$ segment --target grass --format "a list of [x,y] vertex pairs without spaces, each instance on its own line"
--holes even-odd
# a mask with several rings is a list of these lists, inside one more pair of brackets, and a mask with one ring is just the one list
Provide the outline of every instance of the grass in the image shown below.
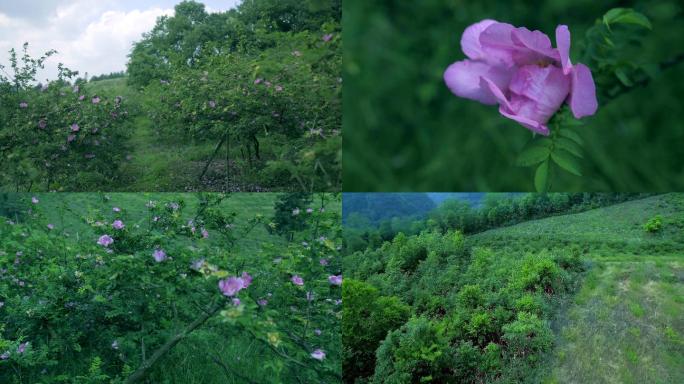
[[[544,383],[677,383],[684,382],[684,287],[684,194],[666,194],[576,214],[541,219],[472,236],[469,241],[474,244],[489,246],[500,253],[520,250],[549,249],[553,250],[570,249],[580,252],[589,268],[577,293],[562,304],[554,320],[555,346],[540,369],[539,375]],[[648,234],[642,225],[655,214],[663,217],[664,227],[659,233]]]
[[[127,128],[131,133],[127,144],[128,156],[119,171],[123,177],[113,188],[120,191],[173,191],[220,190],[239,191],[244,189],[262,190],[258,185],[245,185],[235,180],[236,176],[249,180],[249,175],[244,175],[240,172],[249,173],[231,162],[231,171],[233,178],[227,186],[224,179],[226,163],[224,157],[219,155],[209,168],[204,180],[200,182],[199,177],[206,162],[212,154],[216,143],[170,142],[162,137],[155,128],[153,121],[141,107],[145,104],[145,96],[126,84],[127,78],[119,78],[96,81],[88,84],[92,92],[110,97],[122,96],[131,116]],[[270,144],[265,140],[263,144],[265,149]]]

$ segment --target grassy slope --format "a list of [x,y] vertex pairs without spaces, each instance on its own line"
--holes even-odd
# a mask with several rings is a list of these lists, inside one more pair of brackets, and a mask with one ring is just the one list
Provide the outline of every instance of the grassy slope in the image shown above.
[[[684,251],[684,194],[668,194],[581,213],[532,221],[475,235],[470,240],[473,244],[486,246],[501,250],[579,247],[590,267],[579,291],[560,311],[555,321],[556,339],[555,347],[542,369],[543,383],[684,383]],[[664,229],[658,234],[652,235],[645,232],[641,226],[657,213],[663,217]]]

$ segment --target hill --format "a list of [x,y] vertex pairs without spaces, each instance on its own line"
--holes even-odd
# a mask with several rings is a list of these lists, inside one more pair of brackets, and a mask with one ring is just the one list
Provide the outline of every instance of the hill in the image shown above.
[[420,217],[436,207],[435,202],[425,193],[345,193],[343,199],[343,220],[346,220],[351,214],[356,214],[366,218],[372,223],[378,223],[383,220],[395,217]]
[[344,344],[343,369],[346,382],[392,383],[419,382],[504,383],[672,383],[684,381],[684,300],[684,194],[668,194],[649,197],[577,213],[553,216],[464,236],[454,228],[432,228],[415,235],[400,233],[379,246],[348,254],[343,261],[347,278],[343,293],[345,304],[342,328]]

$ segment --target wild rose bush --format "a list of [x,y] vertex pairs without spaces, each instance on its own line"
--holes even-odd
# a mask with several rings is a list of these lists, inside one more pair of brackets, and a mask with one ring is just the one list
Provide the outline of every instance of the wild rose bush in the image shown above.
[[13,50],[10,58],[13,76],[7,77],[0,75],[0,150],[2,154],[0,165],[4,171],[0,175],[0,185],[13,190],[41,189],[46,190],[83,189],[84,185],[96,183],[102,187],[115,181],[117,168],[124,159],[124,145],[127,133],[124,127],[128,114],[125,100],[119,97],[109,99],[99,96],[88,91],[88,86],[81,81],[73,81],[78,74],[60,65],[58,80],[42,85],[36,85],[36,70],[42,66],[45,58],[51,56],[52,52],[38,59],[32,59],[26,52],[28,45],[24,45],[24,53],[20,60]]
[[[53,222],[43,208],[48,195],[20,196],[23,208],[19,223],[4,217],[0,223],[0,373],[1,382],[163,382],[176,367],[170,367],[178,349],[192,350],[192,361],[205,361],[211,372],[196,373],[213,383],[239,379],[255,382],[327,382],[339,380],[340,343],[338,327],[341,310],[341,269],[338,256],[340,241],[339,216],[329,196],[316,196],[316,205],[305,216],[306,226],[289,243],[268,234],[258,240],[257,253],[243,251],[245,237],[271,224],[263,214],[237,220],[237,214],[221,207],[226,195],[201,195],[197,208],[189,209],[184,199],[153,199],[144,206],[118,206],[106,196],[91,195],[98,208],[75,212],[62,201],[62,218],[68,214],[81,222],[64,228],[64,220]],[[223,351],[228,345],[238,350],[256,350],[259,370],[246,371],[240,361]]]
[[209,56],[199,65],[178,68],[170,73],[169,77],[152,83],[144,90],[150,101],[148,113],[154,120],[162,136],[168,140],[216,144],[216,149],[208,162],[230,159],[230,164],[222,178],[242,189],[252,189],[250,182],[257,180],[266,188],[285,186],[293,190],[317,191],[337,189],[341,182],[341,92],[342,86],[340,74],[341,56],[341,37],[338,24],[328,23],[323,25],[320,32],[307,31],[296,34],[258,32],[254,39],[260,44],[269,48],[256,52],[227,53]]

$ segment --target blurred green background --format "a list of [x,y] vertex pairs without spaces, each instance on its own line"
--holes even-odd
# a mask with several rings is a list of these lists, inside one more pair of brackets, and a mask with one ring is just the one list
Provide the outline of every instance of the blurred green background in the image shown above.
[[[639,61],[661,63],[684,52],[684,3],[675,0],[649,1],[555,0],[551,1],[379,0],[345,0],[343,4],[344,56],[344,145],[343,168],[344,191],[533,191],[533,169],[515,167],[515,158],[532,135],[527,129],[501,116],[496,108],[453,96],[443,83],[442,75],[448,65],[465,57],[460,48],[460,35],[468,25],[487,18],[540,30],[549,35],[555,48],[554,30],[559,23],[568,25],[572,35],[572,60],[578,61],[585,32],[608,10],[615,7],[632,7],[650,18],[654,28],[646,37]],[[565,173],[556,177],[553,189],[565,191],[663,191],[684,190],[684,62],[662,72],[646,86],[635,89],[603,105],[599,99],[599,111],[578,131],[585,142],[581,177]]]

